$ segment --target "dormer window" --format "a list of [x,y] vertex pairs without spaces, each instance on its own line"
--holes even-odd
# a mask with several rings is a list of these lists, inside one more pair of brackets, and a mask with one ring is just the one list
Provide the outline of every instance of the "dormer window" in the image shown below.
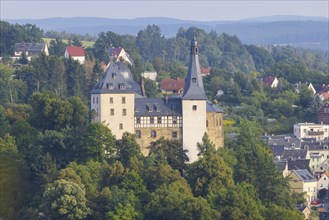
[[123,83],[119,83],[119,89],[121,90],[125,90],[126,88],[125,84]]
[[112,90],[114,89],[114,87],[112,83],[107,83],[106,85],[107,89]]
[[139,112],[139,111],[138,107],[135,107],[135,112]]
[[146,104],[146,109],[147,107],[148,112],[153,112],[153,106],[150,104]]
[[115,79],[116,79],[116,73],[112,73],[112,78]]
[[196,83],[197,81],[197,79],[196,78],[192,78],[192,83]]
[[157,112],[160,112],[160,108],[158,104],[154,104],[154,107]]

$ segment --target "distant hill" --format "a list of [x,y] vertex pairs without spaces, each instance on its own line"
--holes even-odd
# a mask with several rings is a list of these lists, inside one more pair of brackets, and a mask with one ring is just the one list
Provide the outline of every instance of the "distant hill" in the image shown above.
[[329,37],[328,30],[328,18],[320,17],[286,16],[268,16],[241,20],[239,21],[194,21],[160,17],[127,19],[119,19],[88,17],[60,18],[34,19],[24,19],[6,20],[11,23],[25,24],[28,23],[34,24],[46,31],[52,30],[57,31],[63,31],[71,33],[96,35],[101,32],[111,31],[120,34],[129,34],[136,35],[140,30],[145,28],[148,24],[154,24],[159,26],[162,32],[165,37],[171,37],[175,35],[180,27],[187,28],[194,26],[203,29],[208,32],[214,30],[218,33],[225,32],[229,34],[238,36],[243,43],[252,44],[269,44],[288,45],[328,50],[328,41]]

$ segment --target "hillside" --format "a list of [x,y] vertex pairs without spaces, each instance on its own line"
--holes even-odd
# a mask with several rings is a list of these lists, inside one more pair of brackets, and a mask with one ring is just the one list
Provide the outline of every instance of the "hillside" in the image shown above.
[[328,19],[319,17],[282,16],[272,16],[242,20],[238,21],[206,21],[202,22],[176,19],[172,18],[146,18],[124,19],[97,18],[93,17],[58,18],[38,19],[23,19],[7,20],[11,23],[25,24],[28,23],[34,24],[46,31],[52,30],[57,31],[63,31],[71,33],[96,35],[102,32],[111,31],[118,34],[127,34],[136,35],[140,30],[145,28],[149,24],[154,24],[160,27],[161,31],[165,37],[173,37],[181,26],[186,29],[193,26],[204,30],[208,32],[214,30],[219,34],[224,32],[239,37],[243,43],[264,45],[271,44],[288,45],[319,49],[328,50]]

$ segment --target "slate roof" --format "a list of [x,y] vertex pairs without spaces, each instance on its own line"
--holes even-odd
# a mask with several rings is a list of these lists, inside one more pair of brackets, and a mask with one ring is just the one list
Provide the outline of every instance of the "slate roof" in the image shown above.
[[183,79],[177,78],[179,79],[173,79],[169,78],[167,79],[163,79],[161,82],[160,88],[161,90],[172,91],[176,91],[183,90],[185,85],[185,80]]
[[293,137],[285,135],[278,135],[274,136],[264,136],[261,138],[265,141],[266,141],[269,146],[276,145],[281,145],[287,147],[287,148],[292,147],[300,147],[301,140],[295,137]]
[[116,48],[112,47],[108,49],[109,56],[118,56],[123,48],[120,47]]
[[91,92],[92,94],[105,93],[134,93],[133,87],[123,76],[120,69],[120,66],[113,62],[112,61],[110,65],[108,68]]
[[280,171],[284,171],[287,165],[287,161],[286,160],[282,160],[280,161],[275,161],[275,162],[277,166]]
[[293,159],[304,159],[306,158],[307,150],[301,149],[285,149],[283,154],[283,158],[286,159],[292,158]]
[[135,99],[135,116],[181,116],[182,114],[181,98],[179,97],[168,97],[168,101],[166,101],[166,98],[139,98]]
[[284,152],[284,145],[272,145],[270,148],[274,156],[277,157],[279,156],[282,157]]
[[206,112],[214,112],[223,113],[225,112],[213,103],[208,100],[207,99]]
[[38,55],[43,51],[45,47],[45,43],[15,43],[15,47],[14,51],[17,52],[22,52],[26,51],[28,52],[28,56]]
[[309,169],[310,159],[289,159],[287,160],[288,164],[288,170],[306,169]]
[[198,44],[195,38],[194,38],[191,43],[191,48],[190,59],[187,77],[186,76],[184,91],[182,98],[182,99],[195,100],[207,100],[204,90],[202,78],[200,70],[200,68],[198,56]]
[[310,150],[328,150],[329,144],[328,142],[302,142],[301,145],[301,149]]
[[317,182],[317,181],[313,175],[306,169],[301,169],[299,170],[292,170],[292,172],[293,172],[304,182]]
[[82,47],[68,46],[66,49],[68,53],[71,57],[81,57],[85,56],[84,49]]

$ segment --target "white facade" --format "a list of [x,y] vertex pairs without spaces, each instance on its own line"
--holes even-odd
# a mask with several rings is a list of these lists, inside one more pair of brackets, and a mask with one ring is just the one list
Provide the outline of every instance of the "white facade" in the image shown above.
[[318,179],[317,190],[320,191],[322,189],[327,189],[328,191],[329,187],[329,175],[328,177],[329,172],[325,172],[327,173],[323,173],[319,180]]
[[120,94],[91,94],[91,109],[95,111],[96,115],[93,120],[97,122],[102,122],[106,125],[111,129],[112,133],[117,139],[121,138],[124,132],[134,133],[134,109],[135,99],[134,94],[124,93]]
[[[85,56],[71,56],[72,59],[75,60],[79,61],[81,64],[84,64],[85,60]],[[67,60],[70,56],[67,50],[66,49],[64,56]]]
[[157,76],[157,72],[155,71],[151,72],[153,71],[146,71],[148,72],[144,72],[143,75],[144,78],[150,79],[154,81],[155,81]]
[[187,154],[189,158],[189,163],[196,161],[198,158],[197,154],[199,153],[197,146],[197,142],[201,143],[205,132],[206,132],[206,100],[182,100],[183,124],[183,137],[182,141],[184,149],[188,150]]
[[319,141],[320,140],[328,140],[329,138],[329,125],[320,124],[310,123],[299,123],[294,125],[294,133],[295,137],[300,138],[314,138]]

